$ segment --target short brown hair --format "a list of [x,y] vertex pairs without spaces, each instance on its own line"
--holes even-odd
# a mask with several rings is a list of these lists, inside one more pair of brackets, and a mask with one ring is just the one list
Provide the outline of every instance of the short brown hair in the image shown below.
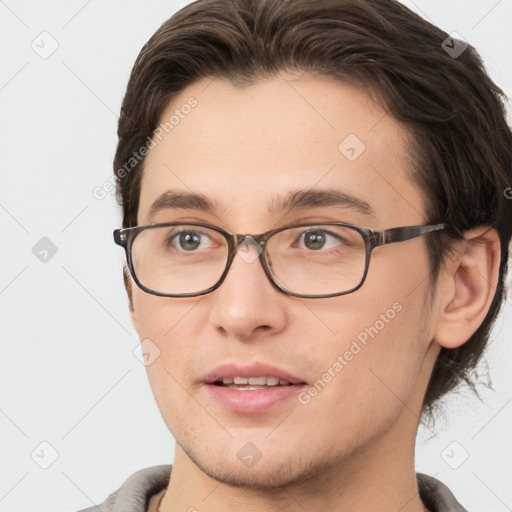
[[299,70],[330,78],[366,91],[388,112],[407,128],[412,137],[413,177],[427,197],[427,223],[448,223],[450,231],[430,236],[427,241],[432,283],[436,279],[451,240],[461,237],[462,231],[484,225],[497,229],[501,244],[500,279],[491,307],[483,323],[465,344],[455,349],[442,349],[434,368],[425,397],[423,413],[430,417],[437,400],[464,380],[475,391],[473,373],[487,343],[491,328],[504,300],[504,283],[512,225],[512,203],[506,196],[512,181],[512,136],[505,119],[504,93],[491,81],[476,50],[469,45],[460,55],[449,54],[441,44],[450,36],[393,0],[200,0],[185,7],[163,24],[142,49],[134,65],[122,106],[118,129],[119,141],[114,161],[118,200],[123,210],[123,227],[136,226],[144,159],[132,161],[127,173],[126,164],[152,135],[166,106],[179,92],[201,78],[219,77],[241,86],[250,84],[262,77],[276,77],[281,70]]

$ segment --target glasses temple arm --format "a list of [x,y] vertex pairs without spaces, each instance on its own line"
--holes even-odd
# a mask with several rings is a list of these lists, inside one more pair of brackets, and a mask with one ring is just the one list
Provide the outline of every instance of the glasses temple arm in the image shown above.
[[384,245],[399,242],[406,241],[429,233],[446,229],[449,225],[445,224],[438,224],[436,225],[412,226],[393,228],[376,233],[379,237],[378,245]]

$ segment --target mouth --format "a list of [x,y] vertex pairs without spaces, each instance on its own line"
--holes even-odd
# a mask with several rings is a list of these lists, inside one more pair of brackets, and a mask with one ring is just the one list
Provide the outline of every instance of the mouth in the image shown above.
[[203,376],[203,383],[232,388],[233,389],[249,389],[252,387],[259,389],[277,386],[303,385],[308,383],[300,378],[295,376],[281,368],[258,362],[254,362],[249,366],[244,366],[233,364],[224,364],[217,367],[214,370]]
[[226,377],[218,380],[212,383],[214,385],[242,391],[245,390],[258,390],[276,387],[300,385],[306,384],[305,382],[293,383],[290,382],[285,379],[281,379],[277,377],[268,376],[252,377],[247,378],[245,377],[238,376],[236,377]]
[[211,397],[215,399],[219,405],[233,412],[244,413],[260,413],[265,412],[275,407],[280,403],[295,396],[307,385],[305,381],[279,368],[257,363],[250,366],[222,365],[204,377],[203,382],[208,390]]

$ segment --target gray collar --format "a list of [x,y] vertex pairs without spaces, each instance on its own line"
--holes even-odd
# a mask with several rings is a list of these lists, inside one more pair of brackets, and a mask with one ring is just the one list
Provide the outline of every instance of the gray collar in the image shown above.
[[[85,509],[79,512],[147,512],[147,507],[151,496],[159,492],[168,485],[171,472],[173,465],[160,465],[146,468],[133,473],[118,490],[109,495],[103,504]],[[468,512],[465,508],[458,502],[448,487],[437,479],[421,473],[416,473],[420,496],[426,507],[432,512]]]

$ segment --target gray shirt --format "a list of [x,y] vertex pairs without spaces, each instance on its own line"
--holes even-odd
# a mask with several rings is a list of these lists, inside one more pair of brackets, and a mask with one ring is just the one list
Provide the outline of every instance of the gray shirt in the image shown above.
[[[147,512],[147,507],[151,496],[157,493],[166,487],[169,481],[172,465],[159,465],[140,470],[131,475],[118,490],[109,495],[103,503],[99,505],[101,512]],[[468,512],[465,508],[459,503],[446,485],[434,478],[417,472],[417,478],[420,496],[426,507],[432,512]],[[95,506],[78,512],[97,512],[99,508]]]

